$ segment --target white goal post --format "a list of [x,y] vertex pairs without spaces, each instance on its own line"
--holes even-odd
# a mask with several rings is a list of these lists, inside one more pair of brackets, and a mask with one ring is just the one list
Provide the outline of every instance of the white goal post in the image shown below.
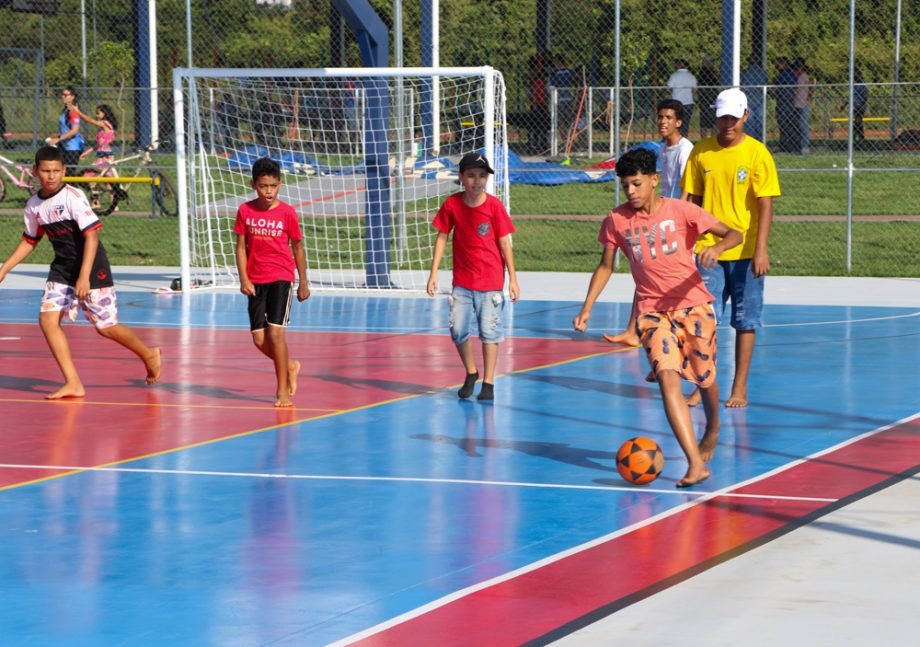
[[[505,89],[501,73],[489,67],[468,68],[176,69],[172,72],[178,178],[181,279],[182,289],[238,286],[233,227],[239,204],[255,197],[250,185],[252,162],[261,157],[271,157],[283,167],[281,199],[293,205],[300,216],[306,246],[311,287],[425,290],[436,233],[430,223],[445,197],[459,190],[456,165],[463,153],[483,151],[496,171],[488,189],[510,208]],[[442,262],[442,269],[450,269],[450,255]]]

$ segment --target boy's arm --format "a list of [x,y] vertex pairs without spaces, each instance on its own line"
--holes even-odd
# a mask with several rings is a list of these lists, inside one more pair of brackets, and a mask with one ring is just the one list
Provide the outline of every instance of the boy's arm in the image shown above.
[[704,246],[697,255],[697,260],[704,268],[711,268],[715,266],[719,258],[722,253],[739,245],[743,242],[743,235],[738,231],[729,227],[720,221],[717,221],[715,225],[706,231],[722,238],[716,244],[709,246]]
[[299,279],[297,298],[301,302],[309,298],[311,294],[307,276],[305,247],[302,239],[291,242],[294,257]]
[[237,266],[240,279],[240,289],[241,293],[251,296],[255,296],[255,290],[254,286],[249,279],[247,272],[247,256],[245,236],[237,234],[236,255]]
[[757,233],[757,240],[752,263],[752,271],[755,277],[759,277],[768,273],[770,269],[770,265],[768,251],[768,241],[771,229],[773,217],[773,196],[757,197],[759,219]]
[[29,241],[23,238],[5,262],[0,267],[0,282],[2,282],[8,273],[17,265],[30,255],[35,248],[36,244]]
[[432,264],[427,285],[427,292],[429,296],[433,296],[437,293],[438,287],[438,277],[437,273],[442,258],[445,251],[448,238],[448,233],[440,232],[435,242],[433,254]]
[[87,230],[83,234],[84,240],[83,255],[79,273],[75,287],[75,294],[78,299],[84,299],[88,296],[90,289],[90,277],[98,248],[99,244],[98,232],[99,227]]
[[517,281],[514,263],[511,237],[510,234],[500,238],[499,241],[500,250],[508,270],[509,276],[509,293],[512,301],[516,301],[520,295],[520,289]]
[[612,248],[605,247],[598,265],[592,275],[586,297],[580,312],[573,320],[573,325],[576,330],[583,332],[587,329],[587,323],[594,304],[606,286],[613,272],[613,263],[616,250]]

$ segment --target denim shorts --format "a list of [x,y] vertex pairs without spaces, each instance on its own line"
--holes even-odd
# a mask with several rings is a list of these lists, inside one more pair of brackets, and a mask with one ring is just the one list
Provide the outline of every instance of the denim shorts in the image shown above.
[[752,271],[752,259],[742,259],[732,261],[720,261],[712,268],[703,268],[698,262],[697,267],[708,289],[715,299],[713,305],[718,323],[723,322],[725,303],[731,301],[731,327],[742,332],[763,327],[763,307],[765,275],[754,277]]
[[483,343],[500,343],[504,340],[503,325],[504,295],[502,291],[477,291],[455,286],[449,299],[450,303],[449,328],[452,340],[457,345],[463,344],[472,335],[474,322],[478,323],[479,337]]

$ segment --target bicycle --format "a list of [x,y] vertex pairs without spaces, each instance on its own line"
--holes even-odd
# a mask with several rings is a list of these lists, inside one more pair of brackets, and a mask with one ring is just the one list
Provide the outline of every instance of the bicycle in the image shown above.
[[[0,171],[8,177],[8,182],[26,191],[30,197],[39,190],[40,186],[38,180],[33,174],[31,166],[26,163],[17,163],[1,155],[0,156]],[[6,197],[6,183],[0,175],[0,202]],[[12,167],[16,172],[11,171],[9,167]]]
[[[118,159],[101,158],[94,166],[82,170],[79,175],[88,178],[122,177],[127,178],[140,178],[143,171],[153,163],[152,152],[158,147],[156,143],[142,149],[138,149],[134,155]],[[100,216],[106,216],[119,209],[119,205],[130,205],[130,187],[133,182],[107,182],[99,181],[86,183],[93,212]],[[178,195],[171,181],[157,169],[148,170],[151,181],[151,193],[153,204],[158,207],[161,215],[174,216],[178,215]],[[141,160],[136,166],[133,176],[119,175],[118,166],[134,160]]]

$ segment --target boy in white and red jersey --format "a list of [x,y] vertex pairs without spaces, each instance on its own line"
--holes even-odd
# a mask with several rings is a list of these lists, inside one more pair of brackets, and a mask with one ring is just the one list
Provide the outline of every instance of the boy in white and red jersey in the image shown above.
[[253,163],[251,184],[258,197],[239,206],[234,231],[237,235],[236,257],[240,280],[240,291],[249,297],[248,309],[253,343],[263,354],[273,360],[276,376],[276,407],[291,407],[301,363],[289,358],[285,330],[289,322],[295,269],[299,278],[297,296],[300,303],[310,297],[306,266],[306,254],[298,216],[292,207],[277,198],[281,185],[281,166],[269,158],[262,158]]
[[36,151],[33,172],[40,182],[42,188],[28,200],[24,212],[25,227],[22,240],[0,269],[0,282],[18,264],[30,255],[43,236],[47,235],[54,249],[55,256],[51,263],[42,301],[39,323],[51,351],[65,378],[65,384],[45,398],[52,399],[85,397],[85,389],[79,377],[62,324],[65,315],[73,322],[80,308],[99,334],[120,344],[142,359],[146,368],[146,384],[154,384],[159,380],[161,366],[160,349],[148,347],[126,326],[118,322],[115,288],[107,256],[98,235],[102,225],[92,210],[84,193],[75,187],[63,184],[65,168],[63,150],[55,146],[45,146]]
[[453,231],[453,284],[449,324],[451,336],[466,370],[465,380],[458,392],[459,398],[470,398],[479,377],[470,336],[474,319],[478,322],[483,358],[483,381],[478,399],[484,401],[494,400],[494,379],[499,344],[504,338],[502,317],[505,301],[504,297],[505,267],[509,276],[509,294],[512,301],[516,301],[520,293],[513,260],[511,235],[515,230],[507,211],[501,201],[486,192],[489,175],[494,173],[485,157],[477,153],[465,154],[459,164],[459,179],[464,191],[448,196],[432,223],[439,233],[434,246],[432,265],[427,285],[427,293],[433,297],[438,291],[438,268],[445,251],[449,234]]
[[[720,222],[707,211],[692,203],[658,196],[655,189],[658,183],[655,153],[639,148],[627,153],[617,162],[617,174],[628,201],[614,209],[603,222],[598,238],[605,250],[593,274],[582,309],[572,322],[576,330],[585,331],[592,308],[612,275],[615,252],[619,248],[628,259],[636,286],[635,304],[639,336],[660,389],[666,414],[673,432],[688,460],[688,470],[676,487],[688,487],[704,481],[711,474],[705,464],[712,458],[719,436],[719,396],[716,380],[716,321],[712,303],[713,297],[707,289],[694,262],[693,249],[699,235],[708,232],[721,238],[713,244],[697,251],[697,261],[704,267],[714,266],[720,253],[742,243],[742,234]],[[688,405],[681,392],[681,378],[697,384],[701,390],[706,417],[706,429],[703,437],[697,445]]]

